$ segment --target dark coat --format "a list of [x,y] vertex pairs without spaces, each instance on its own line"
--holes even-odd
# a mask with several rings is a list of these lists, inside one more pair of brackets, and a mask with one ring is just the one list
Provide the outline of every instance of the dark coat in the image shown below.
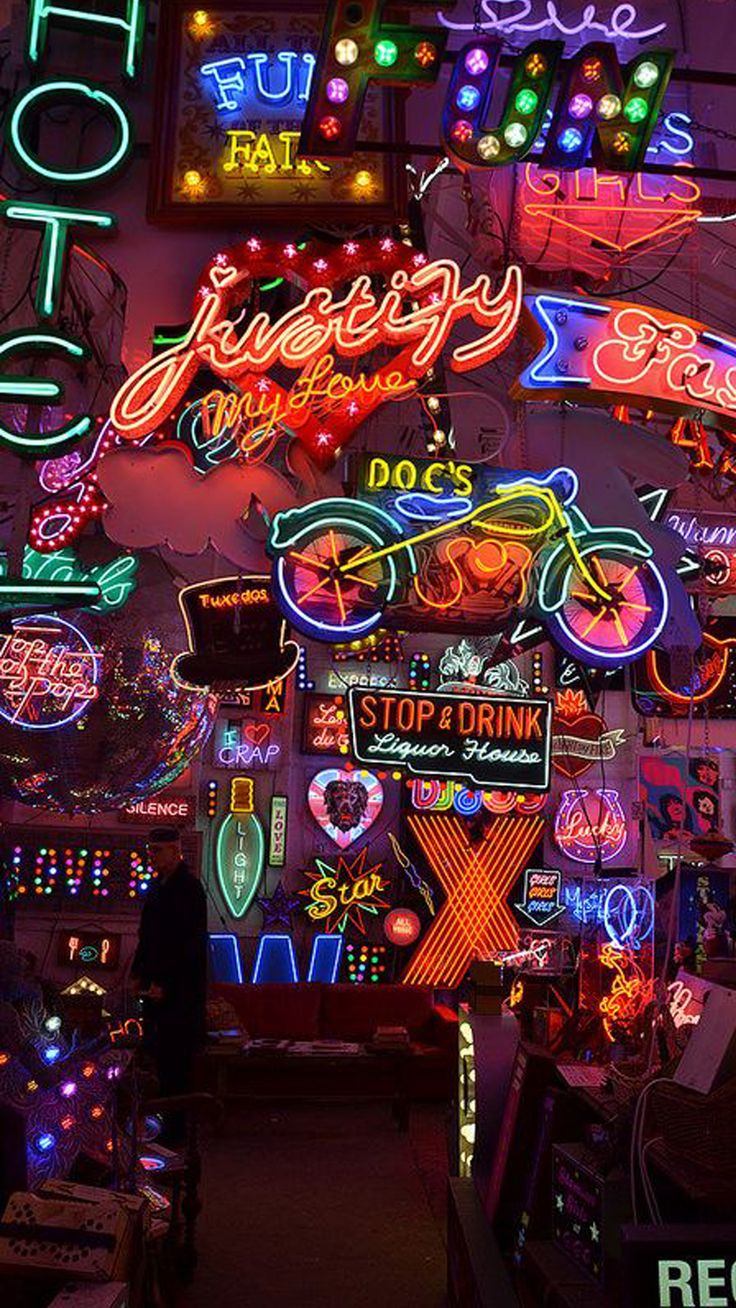
[[183,860],[166,881],[154,883],[144,904],[139,927],[139,941],[131,968],[132,975],[138,979],[143,989],[156,982],[162,989],[164,997],[157,1006],[160,1015],[176,1019],[203,1019],[206,999],[208,942],[206,896],[201,884],[189,871]]

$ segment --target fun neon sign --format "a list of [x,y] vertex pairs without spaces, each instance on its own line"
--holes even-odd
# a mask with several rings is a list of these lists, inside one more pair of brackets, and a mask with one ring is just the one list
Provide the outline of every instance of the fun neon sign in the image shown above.
[[79,718],[99,696],[99,680],[102,652],[94,648],[84,634],[76,627],[57,616],[37,616],[13,620],[13,632],[0,637],[0,716],[12,725],[31,730],[50,730],[60,728]]
[[476,497],[409,492],[392,497],[391,510],[351,498],[325,500],[275,515],[266,548],[274,560],[273,592],[286,617],[308,637],[340,643],[364,637],[385,620],[384,612],[396,606],[394,621],[434,629],[475,621],[486,631],[528,605],[528,581],[535,564],[539,574],[533,605],[557,642],[581,662],[604,665],[632,661],[652,646],[662,630],[670,607],[667,590],[648,546],[636,532],[621,528],[593,528],[576,504],[577,476],[569,468],[556,468],[543,475],[508,471],[494,476]]
[[[493,292],[489,277],[484,273],[463,289],[459,266],[451,260],[428,261],[426,256],[387,236],[370,242],[347,241],[338,249],[312,241],[303,247],[252,238],[211,261],[198,287],[195,318],[183,340],[146,363],[123,384],[111,407],[111,421],[124,439],[137,441],[156,429],[173,412],[201,367],[209,369],[248,396],[240,444],[244,454],[253,453],[279,429],[294,429],[319,464],[329,465],[360,423],[388,398],[410,395],[442,352],[455,325],[468,318],[483,330],[474,340],[453,349],[450,362],[454,372],[482,367],[503,350],[515,333],[521,304],[521,272],[511,265],[498,292]],[[264,312],[257,313],[243,330],[227,315],[246,297],[254,280],[280,275],[306,289],[305,300],[273,323]],[[352,373],[356,359],[381,345],[398,346],[400,353],[370,375]],[[278,364],[299,375],[287,391],[266,374]],[[380,298],[373,289],[371,274],[384,273],[388,287]],[[350,358],[350,376],[335,369],[339,357]],[[347,294],[336,299],[335,287],[348,283]]]
[[243,56],[233,56],[208,62],[200,67],[200,73],[217,98],[216,109],[221,112],[232,112],[253,101],[262,106],[283,108],[290,104],[302,105],[308,101],[316,59],[312,53],[281,50],[274,54],[263,51],[255,51]]

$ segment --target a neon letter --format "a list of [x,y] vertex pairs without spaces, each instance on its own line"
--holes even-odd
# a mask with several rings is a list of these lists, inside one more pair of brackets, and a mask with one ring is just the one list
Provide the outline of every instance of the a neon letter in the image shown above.
[[[132,137],[129,117],[120,103],[106,91],[81,80],[50,81],[29,88],[16,99],[10,117],[10,142],[20,164],[32,174],[46,182],[57,182],[67,185],[91,183],[111,174],[123,163],[129,151]],[[110,117],[116,130],[116,141],[113,149],[104,159],[93,167],[67,171],[46,166],[25,145],[26,116],[29,110],[36,113],[51,96],[56,102],[78,97],[91,104],[95,109],[103,111]]]
[[86,223],[106,232],[115,226],[116,220],[112,214],[102,212],[68,209],[57,206],[25,202],[9,201],[0,206],[7,221],[14,223],[27,223],[42,226],[43,231],[40,264],[35,301],[36,312],[40,318],[50,318],[58,307],[70,226],[76,223]]
[[126,35],[123,53],[123,75],[132,80],[139,71],[137,62],[141,53],[145,34],[146,0],[125,0],[125,16],[117,16],[96,12],[96,8],[69,7],[44,0],[29,0],[29,8],[27,30],[27,56],[32,65],[38,63],[45,51],[50,19],[55,19],[62,25],[75,26],[85,23],[101,28],[104,35],[113,35],[116,30]]
[[[35,458],[52,450],[57,454],[72,445],[90,429],[92,420],[89,416],[79,417],[52,431],[15,431],[0,423],[0,444],[6,444],[19,454],[25,454]],[[0,365],[5,357],[15,353],[32,354],[58,352],[79,360],[85,358],[88,352],[85,346],[57,333],[26,329],[0,338]],[[57,402],[63,398],[64,386],[56,381],[29,376],[21,377],[0,373],[0,402],[4,399],[28,403]]]

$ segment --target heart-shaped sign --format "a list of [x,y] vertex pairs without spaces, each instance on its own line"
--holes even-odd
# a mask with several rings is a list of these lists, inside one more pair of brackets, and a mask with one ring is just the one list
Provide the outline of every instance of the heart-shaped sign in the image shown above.
[[368,771],[331,768],[320,771],[310,782],[308,793],[308,804],[313,817],[325,833],[342,849],[347,848],[370,828],[380,813],[383,805],[383,788],[378,778]]
[[611,761],[624,738],[623,731],[617,729],[609,730],[604,719],[589,708],[583,691],[567,690],[557,693],[553,718],[552,763],[556,771],[572,781],[587,772],[594,763]]
[[254,746],[259,746],[270,738],[271,729],[270,725],[265,723],[260,724],[256,723],[249,723],[243,729],[242,735]]

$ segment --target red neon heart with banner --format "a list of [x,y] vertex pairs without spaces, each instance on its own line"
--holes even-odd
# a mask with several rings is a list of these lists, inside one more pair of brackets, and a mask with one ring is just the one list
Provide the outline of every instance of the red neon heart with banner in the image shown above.
[[545,819],[540,815],[520,817],[501,816],[493,818],[479,844],[470,843],[466,826],[460,818],[444,814],[423,816],[411,815],[407,819],[409,826],[446,896],[446,900],[414,954],[402,978],[404,984],[457,987],[472,960],[490,957],[497,951],[516,948],[519,931],[506,897],[526,867],[530,856],[543,831]]
[[[484,365],[504,350],[516,331],[521,305],[521,272],[511,265],[497,294],[486,274],[480,274],[469,287],[461,288],[459,267],[452,259],[429,262],[426,255],[390,237],[332,245],[314,241],[301,246],[252,238],[214,257],[196,288],[194,320],[183,341],[154,357],[127,379],[113,401],[110,419],[125,440],[139,440],[161,427],[182,399],[201,366],[208,367],[235,391],[210,393],[224,396],[215,420],[236,418],[242,453],[253,460],[266,457],[281,431],[295,434],[319,466],[330,466],[359,425],[385,402],[410,396],[440,355],[455,323],[466,317],[489,330],[478,339],[454,348],[449,365],[458,373]],[[276,277],[294,284],[305,293],[303,301],[273,323],[262,310],[251,315],[245,325],[227,316],[253,297],[260,281]],[[370,374],[345,374],[334,367],[340,357],[351,362],[381,346],[404,347]],[[298,372],[290,388],[266,374],[277,365]],[[387,287],[378,299],[370,280],[382,273]],[[347,286],[345,296],[337,300],[334,291]]]

